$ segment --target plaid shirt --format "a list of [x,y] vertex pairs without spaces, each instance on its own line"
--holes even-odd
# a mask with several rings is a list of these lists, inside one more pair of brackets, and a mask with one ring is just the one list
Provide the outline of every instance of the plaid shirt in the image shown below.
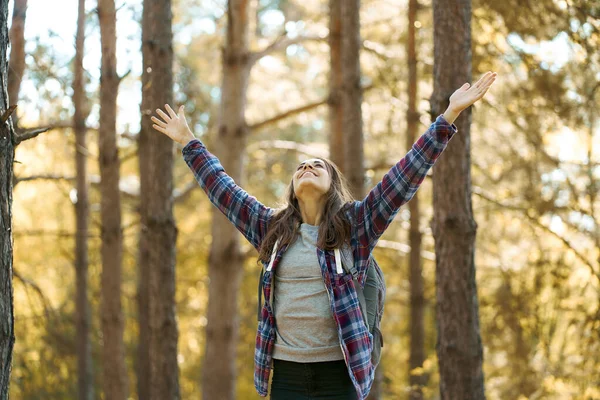
[[[433,165],[457,130],[440,116],[416,142],[406,156],[393,167],[362,201],[355,201],[346,211],[352,225],[350,242],[353,253],[355,266],[359,273],[357,280],[363,286],[372,251],[381,235],[393,220],[400,207],[411,199]],[[372,336],[364,324],[352,275],[345,272],[341,274],[336,273],[334,252],[317,249],[318,258],[329,299],[346,365],[359,399],[365,399],[369,393],[374,378],[375,366],[371,364]],[[267,231],[270,218],[275,210],[265,206],[238,186],[225,172],[218,159],[198,140],[192,140],[183,148],[182,153],[186,162],[212,203],[226,216],[254,247],[258,249]],[[287,247],[283,245],[276,253],[271,269],[266,271],[263,278],[264,302],[257,332],[254,361],[255,365],[254,381],[257,392],[265,398],[268,393],[268,385],[275,339],[275,318],[271,302],[272,278]]]

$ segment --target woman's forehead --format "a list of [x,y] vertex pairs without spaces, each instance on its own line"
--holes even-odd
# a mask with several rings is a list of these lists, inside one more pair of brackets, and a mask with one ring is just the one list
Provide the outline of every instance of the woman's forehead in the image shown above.
[[318,158],[311,158],[313,159],[309,159],[302,161],[299,165],[299,166],[303,165],[307,163],[313,164],[317,162],[319,162],[323,164],[325,164],[323,160]]

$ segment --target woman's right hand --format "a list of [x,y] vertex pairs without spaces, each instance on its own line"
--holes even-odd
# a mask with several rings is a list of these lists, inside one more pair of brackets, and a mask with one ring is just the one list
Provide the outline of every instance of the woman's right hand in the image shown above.
[[154,124],[153,128],[169,137],[173,140],[185,146],[188,143],[195,138],[187,123],[184,112],[184,106],[180,106],[178,115],[168,104],[165,105],[166,113],[160,109],[155,110],[162,119],[152,116],[151,119]]

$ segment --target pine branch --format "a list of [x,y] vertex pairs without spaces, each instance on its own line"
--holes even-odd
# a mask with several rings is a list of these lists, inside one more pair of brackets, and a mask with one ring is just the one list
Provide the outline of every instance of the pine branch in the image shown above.
[[270,44],[262,50],[255,52],[251,52],[249,56],[249,64],[252,65],[264,57],[278,51],[284,50],[291,45],[298,44],[309,41],[325,41],[329,38],[327,36],[311,35],[298,36],[292,38],[288,37],[286,31],[279,36]]
[[292,109],[286,111],[282,113],[257,123],[253,124],[249,126],[249,130],[251,131],[259,129],[267,125],[273,124],[282,120],[301,113],[304,112],[309,111],[322,105],[327,103],[328,99],[324,99],[311,103]]
[[591,273],[600,284],[600,273],[596,271],[596,267],[578,250],[574,246],[571,241],[554,231],[549,227],[540,222],[539,219],[531,215],[527,209],[515,205],[502,203],[502,202],[492,198],[491,196],[485,194],[481,189],[474,187],[473,190],[473,194],[485,200],[502,208],[519,212],[523,215],[534,225],[555,237],[559,240],[570,250],[575,254],[575,256],[589,268]]

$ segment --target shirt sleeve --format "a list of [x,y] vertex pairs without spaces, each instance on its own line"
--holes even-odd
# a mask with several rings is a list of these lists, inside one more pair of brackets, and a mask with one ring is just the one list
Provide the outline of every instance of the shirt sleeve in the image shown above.
[[195,178],[210,200],[244,236],[254,247],[258,249],[266,233],[268,222],[273,213],[273,209],[264,205],[236,184],[232,178],[226,173],[218,158],[209,152],[201,141],[194,139],[187,144],[182,150],[183,158],[194,174]]
[[361,247],[371,250],[375,247],[376,243],[385,230],[393,220],[400,207],[411,199],[438,158],[445,149],[449,141],[457,131],[456,125],[450,124],[440,115],[430,126],[426,132],[415,142],[409,152],[390,169],[381,180],[366,196],[363,200],[354,203],[353,216],[356,222],[357,232],[356,237]]

